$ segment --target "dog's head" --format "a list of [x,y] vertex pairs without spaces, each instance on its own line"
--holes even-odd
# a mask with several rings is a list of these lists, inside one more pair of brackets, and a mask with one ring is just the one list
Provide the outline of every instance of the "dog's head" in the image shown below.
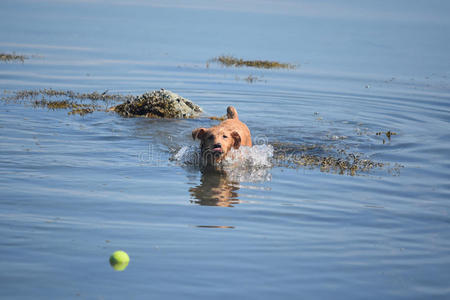
[[238,149],[241,144],[241,138],[238,132],[233,130],[221,127],[212,127],[210,128],[198,128],[192,131],[192,136],[194,140],[197,139],[201,140],[201,152],[203,160],[208,163],[217,162],[223,159],[232,148]]

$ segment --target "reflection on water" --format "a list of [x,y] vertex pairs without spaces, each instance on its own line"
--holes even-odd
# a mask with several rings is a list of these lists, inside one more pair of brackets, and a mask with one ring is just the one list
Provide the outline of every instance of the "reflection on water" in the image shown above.
[[[241,183],[258,183],[271,181],[271,174],[269,168],[245,168],[237,166],[233,168],[226,166],[222,166],[218,168],[209,168],[201,170],[201,174],[200,184],[189,189],[190,194],[193,199],[191,202],[201,205],[212,206],[233,207],[232,206],[240,203],[238,190],[242,187]],[[259,187],[246,184],[245,189],[260,189]]]
[[189,191],[192,198],[194,198],[193,203],[208,206],[214,206],[231,207],[236,204],[239,204],[238,194],[239,188],[239,183],[228,178],[227,174],[224,170],[208,169],[203,171],[199,185],[190,188]]
[[200,228],[204,228],[219,229],[233,229],[236,227],[232,226],[228,226],[216,225],[198,225],[194,227]]

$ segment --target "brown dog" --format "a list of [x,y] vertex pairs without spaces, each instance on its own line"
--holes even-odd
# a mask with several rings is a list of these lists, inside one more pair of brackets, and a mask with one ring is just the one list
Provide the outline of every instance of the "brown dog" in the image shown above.
[[198,128],[192,131],[192,136],[195,141],[196,138],[201,140],[201,156],[200,163],[204,166],[212,165],[224,159],[232,148],[237,149],[241,146],[252,146],[250,131],[247,126],[238,119],[238,114],[234,107],[230,106],[227,109],[227,115],[228,119],[217,125],[210,128]]

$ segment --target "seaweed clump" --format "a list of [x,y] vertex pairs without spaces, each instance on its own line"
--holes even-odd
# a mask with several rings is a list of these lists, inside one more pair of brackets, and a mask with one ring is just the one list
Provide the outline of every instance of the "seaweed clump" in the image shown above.
[[112,101],[125,101],[130,99],[134,96],[128,95],[112,94],[108,94],[108,90],[101,93],[95,91],[90,93],[81,93],[68,90],[41,89],[39,90],[24,90],[16,91],[11,99],[14,100],[18,100],[30,98],[35,98],[39,96],[50,97],[66,97],[73,100],[77,99],[82,100],[89,100],[96,101],[100,100],[105,101],[111,100]]
[[200,107],[189,100],[182,97],[170,91],[163,89],[158,91],[154,91],[138,96],[124,103],[110,109],[126,117],[139,117],[162,118],[190,118],[197,117],[203,111]]
[[269,69],[295,69],[296,65],[291,64],[287,63],[281,63],[276,61],[260,60],[247,60],[236,58],[232,56],[221,56],[210,59],[207,63],[208,67],[210,62],[215,62],[227,67],[251,67]]
[[47,107],[47,108],[52,110],[63,109],[71,109],[71,111],[67,113],[70,115],[74,115],[76,114],[81,115],[85,115],[91,113],[93,113],[98,107],[97,105],[91,104],[81,104],[66,100],[54,101],[50,101],[43,99],[41,100],[37,100],[32,103],[36,107]]
[[326,149],[326,147],[313,145],[310,146],[298,145],[287,143],[274,143],[274,159],[275,165],[289,167],[307,167],[314,168],[318,167],[323,172],[332,172],[354,176],[361,172],[368,172],[373,169],[382,168],[386,165],[380,162],[376,162],[369,159],[364,159],[361,154],[348,153],[344,150],[338,150],[334,153],[330,153],[330,149]]
[[[386,132],[377,132],[376,135],[379,136],[385,135],[388,139],[390,141],[391,141],[391,137],[394,135],[398,135],[397,134],[396,132],[388,131]],[[383,138],[383,143],[384,145],[386,141]]]
[[217,116],[212,116],[208,117],[208,119],[218,121],[224,121],[228,118],[227,117],[226,115],[222,116],[219,117]]
[[17,55],[14,53],[10,54],[4,53],[0,53],[0,61],[6,61],[4,62],[15,61],[20,61],[23,63],[25,59],[28,59],[28,57],[24,55]]
[[[27,100],[32,101],[33,106],[38,107],[46,107],[51,110],[62,109],[72,109],[68,114],[71,115],[77,114],[80,115],[85,115],[100,110],[105,110],[109,101],[117,101],[121,100],[123,101],[132,99],[133,95],[108,94],[108,90],[101,93],[96,91],[88,93],[81,93],[68,90],[40,89],[38,90],[24,90],[14,91],[12,94],[2,98],[2,100],[7,100],[16,101]],[[91,102],[89,103],[78,103],[86,100]],[[103,101],[104,104],[98,105],[99,101]]]

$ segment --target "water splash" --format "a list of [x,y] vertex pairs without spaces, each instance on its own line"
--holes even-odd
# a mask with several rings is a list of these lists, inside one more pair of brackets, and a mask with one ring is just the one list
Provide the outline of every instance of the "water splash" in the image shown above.
[[[226,158],[221,162],[220,166],[224,168],[236,167],[241,168],[263,168],[272,167],[273,147],[270,145],[256,145],[252,147],[247,147],[243,146],[238,149],[232,149]],[[184,146],[177,151],[173,156],[171,160],[175,161],[182,165],[189,166],[196,165],[200,165],[200,147],[197,145],[193,145],[189,146]]]
[[174,153],[171,159],[173,161],[174,161],[182,166],[199,166],[200,160],[200,147],[197,145],[192,145],[190,146],[184,146]]
[[[238,149],[232,149],[229,154],[217,167],[219,168],[227,174],[227,179],[236,182],[265,182],[271,180],[271,175],[269,171],[272,166],[273,148],[271,145],[256,145],[252,147],[241,147]],[[172,160],[184,167],[196,167],[200,169],[200,148],[197,144],[190,146],[184,146],[173,155]]]
[[238,165],[241,167],[251,168],[272,167],[272,159],[274,150],[272,146],[263,144],[264,145],[255,145],[252,147],[241,147],[238,149],[232,149],[229,154],[225,159],[223,163],[224,166],[233,166]]

